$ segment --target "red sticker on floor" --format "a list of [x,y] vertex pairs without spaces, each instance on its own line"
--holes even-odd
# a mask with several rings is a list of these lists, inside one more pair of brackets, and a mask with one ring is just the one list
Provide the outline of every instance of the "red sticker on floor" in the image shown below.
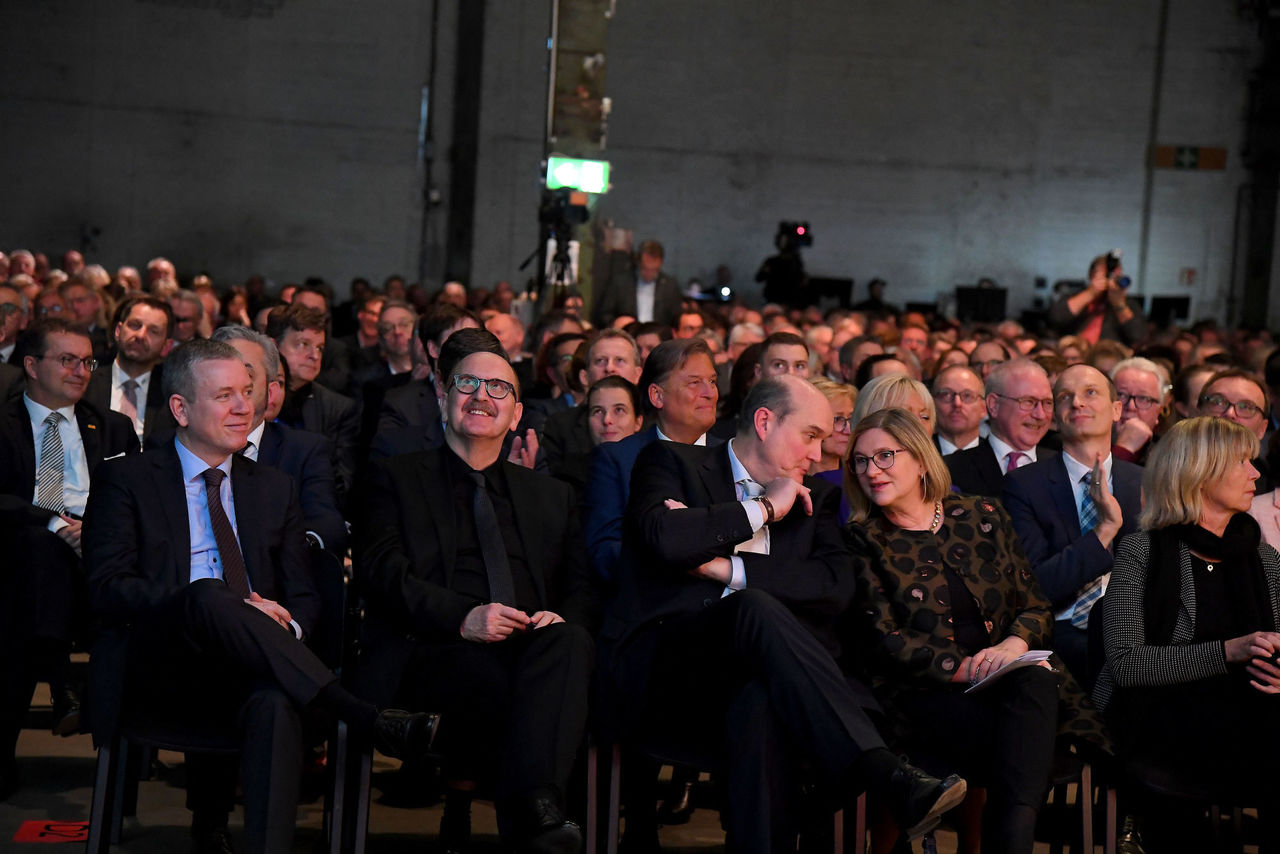
[[36,843],[83,842],[88,840],[89,822],[46,821],[30,820],[22,823],[13,837],[13,842]]

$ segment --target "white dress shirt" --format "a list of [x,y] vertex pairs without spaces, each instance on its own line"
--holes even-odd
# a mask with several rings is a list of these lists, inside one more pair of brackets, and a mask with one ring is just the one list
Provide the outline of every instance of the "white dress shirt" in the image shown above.
[[967,450],[978,446],[981,439],[981,435],[976,435],[973,440],[962,447],[957,446],[940,433],[938,433],[937,437],[941,455],[945,456],[960,450]]
[[[90,479],[86,456],[73,405],[56,410],[63,416],[58,431],[64,453],[63,478],[63,503],[65,509],[76,516],[83,515],[89,491]],[[36,402],[24,393],[23,398],[30,418],[35,452],[35,469],[38,473],[42,461],[43,439],[46,429],[44,421],[53,410]],[[56,515],[49,520],[48,529],[54,532],[66,526],[67,522]],[[30,500],[34,502],[40,486],[38,482]]]
[[146,414],[146,402],[151,376],[151,371],[145,371],[137,377],[130,377],[121,369],[118,360],[112,361],[110,408],[116,412],[122,412],[123,388],[123,383],[130,379],[139,384],[135,392],[137,403],[137,410],[134,422],[135,431],[140,441],[143,437]]
[[1037,461],[1037,455],[1035,446],[1028,450],[1019,450],[1006,443],[993,432],[988,437],[989,443],[996,457],[1001,473],[1008,473],[1008,458],[1010,453],[1018,450],[1023,455],[1018,462],[1019,467],[1024,466]]
[[[656,434],[658,439],[664,441],[674,441],[663,433],[660,427],[655,426]],[[704,432],[693,444],[699,446],[705,446],[707,443],[707,436]]]
[[636,321],[641,322],[654,322],[654,315],[656,299],[656,281],[646,282],[636,279]]
[[[1073,500],[1077,510],[1078,520],[1083,497],[1089,487],[1085,477],[1092,472],[1093,465],[1080,462],[1064,450],[1062,456],[1069,480],[1073,487]],[[1108,454],[1102,463],[1101,468],[1109,490],[1114,495],[1114,486],[1112,473],[1113,463],[1112,455]],[[1073,601],[1054,616],[1058,620],[1070,620],[1075,610],[1075,602]],[[1109,581],[1109,572],[1101,576],[1104,595]]]

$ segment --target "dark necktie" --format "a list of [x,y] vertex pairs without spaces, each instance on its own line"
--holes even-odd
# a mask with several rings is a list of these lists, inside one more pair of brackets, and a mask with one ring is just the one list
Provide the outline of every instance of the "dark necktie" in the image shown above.
[[491,601],[515,607],[516,603],[513,578],[503,536],[492,501],[486,490],[484,477],[481,472],[471,471],[470,476],[475,485],[473,511],[479,544],[488,579]]
[[201,473],[205,482],[207,501],[210,519],[223,568],[223,580],[230,589],[242,597],[248,599],[250,592],[245,564],[231,524],[223,506],[220,493],[220,483],[226,475],[220,469],[210,468]]
[[138,381],[133,379],[127,379],[122,385],[121,412],[127,416],[135,423],[135,428],[138,419],[137,398]]
[[42,437],[41,458],[37,473],[37,490],[35,504],[40,507],[60,513],[64,510],[64,486],[65,454],[58,427],[63,419],[61,413],[53,411],[44,420],[45,430]]

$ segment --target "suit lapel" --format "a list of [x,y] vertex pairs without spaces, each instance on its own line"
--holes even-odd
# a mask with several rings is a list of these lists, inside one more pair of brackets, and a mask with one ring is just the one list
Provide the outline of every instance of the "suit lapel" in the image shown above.
[[1064,455],[1060,453],[1048,467],[1049,493],[1068,533],[1067,542],[1074,542],[1081,537],[1079,518],[1074,488],[1065,466]]
[[264,575],[263,558],[265,550],[261,535],[265,527],[257,522],[266,510],[261,505],[260,496],[255,481],[257,474],[254,464],[238,455],[232,455],[232,491],[237,523],[237,533],[246,568],[253,588],[262,591],[270,588],[269,579]]
[[170,534],[170,540],[173,544],[175,565],[175,575],[170,581],[176,585],[183,585],[189,582],[191,545],[185,486],[183,482],[181,464],[174,447],[169,443],[161,448],[147,453],[143,457],[151,461],[155,493]]
[[268,421],[265,425],[261,440],[261,444],[258,451],[258,463],[272,467],[278,467],[282,452],[283,437],[282,433],[284,428],[280,425]]
[[737,500],[734,477],[728,454],[728,442],[725,445],[707,453],[703,462],[699,467],[699,474],[711,504],[725,503]]
[[15,449],[18,467],[17,478],[23,489],[23,497],[29,500],[35,493],[35,454],[34,435],[30,422],[30,414],[25,405],[23,397],[19,395],[8,402],[8,419],[16,432],[18,441]]
[[444,566],[445,586],[451,586],[455,566],[457,547],[455,518],[452,500],[453,484],[442,455],[450,451],[442,447],[435,452],[422,456],[422,464],[426,471],[420,482],[423,493],[425,506],[429,507],[431,522],[435,528]]
[[88,470],[92,474],[98,464],[103,458],[103,443],[106,438],[102,435],[104,427],[102,420],[88,407],[78,404],[75,409],[77,423],[83,444],[83,449]]
[[1124,474],[1117,474],[1113,479],[1116,498],[1122,509],[1123,515],[1122,526],[1118,536],[1124,536],[1137,530],[1137,513],[1135,509],[1141,507],[1141,475],[1124,468]]
[[535,585],[540,606],[545,609],[548,603],[545,573],[545,550],[543,542],[541,521],[542,511],[538,502],[538,490],[523,489],[520,481],[525,472],[514,465],[503,462],[502,466],[506,477],[517,529],[523,546],[527,565]]
[[982,470],[981,480],[987,483],[993,495],[999,495],[1002,490],[1003,481],[1005,474],[993,446],[988,443],[986,447],[986,453],[978,455],[980,460],[979,464]]

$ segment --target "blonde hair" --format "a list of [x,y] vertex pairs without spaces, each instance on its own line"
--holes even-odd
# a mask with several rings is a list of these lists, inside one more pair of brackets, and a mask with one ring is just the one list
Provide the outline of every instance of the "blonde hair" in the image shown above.
[[[923,501],[930,503],[938,501],[950,493],[951,485],[950,473],[931,437],[915,414],[901,408],[887,408],[873,412],[858,421],[851,435],[850,448],[853,448],[860,436],[873,429],[881,429],[888,433],[919,462],[924,470],[922,483]],[[851,510],[850,520],[856,523],[866,522],[873,505],[862,489],[853,468],[853,456],[851,452],[844,468],[844,488]]]
[[1260,442],[1250,430],[1224,418],[1200,415],[1176,424],[1153,446],[1142,476],[1143,506],[1138,524],[1144,530],[1155,530],[1173,525],[1198,523],[1203,510],[1202,489],[1206,484],[1223,477],[1231,466],[1257,457]]
[[893,408],[905,408],[909,405],[910,395],[915,394],[920,400],[928,416],[927,432],[932,437],[936,422],[936,407],[931,394],[924,384],[901,373],[889,373],[874,378],[863,386],[857,398],[851,421],[859,424],[862,419],[876,411]]
[[837,399],[846,398],[855,405],[858,398],[858,391],[854,386],[829,379],[825,377],[810,378],[810,383],[830,401],[834,403]]

